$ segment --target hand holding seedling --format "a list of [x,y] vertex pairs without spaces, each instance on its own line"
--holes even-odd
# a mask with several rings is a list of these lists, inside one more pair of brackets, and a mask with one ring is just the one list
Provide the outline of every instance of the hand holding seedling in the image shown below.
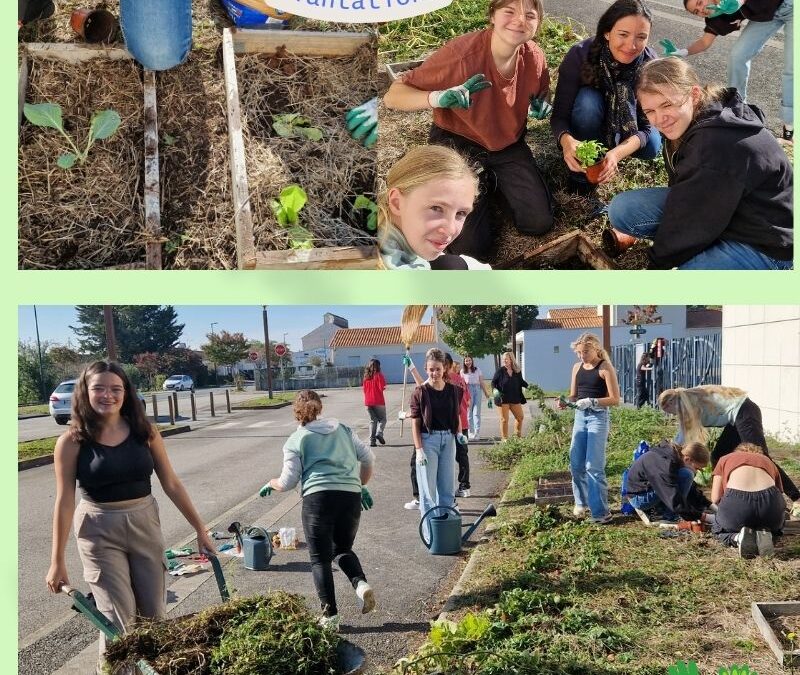
[[743,4],[743,0],[719,0],[718,4],[710,4],[706,6],[706,10],[710,11],[709,18],[715,18],[724,14],[732,14],[739,10]]
[[431,91],[428,95],[428,99],[429,105],[433,108],[461,108],[466,109],[470,107],[471,103],[471,95],[492,86],[492,83],[486,80],[484,74],[476,74],[469,78],[461,85],[456,86],[443,90]]
[[66,140],[73,152],[67,152],[60,155],[57,160],[57,165],[63,169],[70,169],[77,163],[82,164],[86,161],[88,153],[95,141],[109,138],[116,132],[122,122],[118,113],[112,109],[95,112],[91,119],[89,132],[85,149],[81,152],[71,137],[65,132],[62,120],[62,113],[60,105],[51,103],[29,104],[25,103],[24,108],[24,114],[27,120],[37,126],[56,129]]
[[361,504],[362,510],[367,510],[371,509],[374,503],[373,499],[370,493],[366,487],[362,485],[361,492]]
[[577,404],[572,402],[568,400],[563,395],[559,397],[558,406],[560,409],[573,408],[573,409],[577,408]]
[[586,410],[590,408],[594,408],[598,407],[597,403],[597,399],[593,398],[581,398],[576,401],[575,407],[580,410]]
[[684,57],[688,55],[688,50],[684,48],[677,49],[674,44],[671,40],[667,39],[663,39],[658,43],[664,51],[664,57],[671,56]]
[[268,483],[267,482],[259,491],[259,496],[261,497],[265,497],[270,496],[273,490],[272,486]]
[[377,96],[373,98],[361,105],[355,107],[347,112],[345,116],[346,126],[351,136],[354,140],[361,141],[366,148],[371,148],[377,140],[378,132],[377,101]]
[[545,96],[531,98],[528,114],[529,117],[534,119],[541,120],[546,119],[552,112],[552,105],[546,101]]

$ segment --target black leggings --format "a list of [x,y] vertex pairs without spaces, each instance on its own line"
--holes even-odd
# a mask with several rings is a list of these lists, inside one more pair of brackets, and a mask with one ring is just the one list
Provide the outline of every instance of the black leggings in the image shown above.
[[[729,424],[724,427],[711,455],[712,467],[716,465],[721,457],[734,451],[739,444],[745,442],[754,444],[764,449],[764,454],[768,456],[768,448],[763,429],[761,409],[747,397],[738,412],[733,425]],[[783,486],[783,492],[794,501],[800,499],[800,491],[791,479],[781,467],[776,464]]]
[[[470,472],[468,450],[468,445],[456,442],[456,461],[458,465],[458,488],[461,490],[469,489],[471,487],[470,480]],[[467,436],[468,430],[462,430],[463,436]]]
[[712,527],[712,532],[726,545],[735,546],[734,536],[744,527],[748,527],[759,530],[768,530],[775,534],[780,534],[784,523],[785,509],[783,498],[777,487],[771,487],[762,490],[751,492],[727,488],[719,504],[719,509]]
[[329,490],[325,490],[305,496],[302,503],[302,521],[305,535],[308,542],[313,580],[325,616],[332,616],[338,614],[332,570],[332,562],[336,562],[354,587],[365,578],[359,559],[351,549],[358,530],[361,511],[361,493]]

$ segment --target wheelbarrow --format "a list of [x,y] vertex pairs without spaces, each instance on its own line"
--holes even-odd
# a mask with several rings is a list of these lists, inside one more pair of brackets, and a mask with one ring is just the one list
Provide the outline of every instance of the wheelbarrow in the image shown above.
[[[72,599],[74,608],[80,613],[85,615],[110,641],[122,636],[120,629],[102,614],[91,601],[84,594],[68,585],[63,585],[60,589]],[[341,675],[359,675],[364,672],[365,664],[365,653],[359,646],[342,639],[337,648],[337,654],[339,665],[339,671]],[[209,555],[218,589],[223,602],[228,602],[230,596],[221,566],[217,556]],[[146,660],[140,660],[135,664],[141,675],[161,675]]]

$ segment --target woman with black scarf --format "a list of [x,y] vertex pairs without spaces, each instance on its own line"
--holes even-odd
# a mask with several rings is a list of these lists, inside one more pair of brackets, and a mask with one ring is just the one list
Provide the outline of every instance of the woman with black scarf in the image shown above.
[[661,146],[661,136],[651,126],[637,104],[634,89],[637,72],[644,62],[657,58],[657,54],[647,46],[652,18],[651,12],[641,0],[617,0],[600,17],[595,36],[573,46],[561,63],[551,119],[552,131],[563,153],[564,160],[570,171],[569,190],[586,195],[594,188],[586,181],[585,172],[576,155],[576,147],[582,140],[597,140],[607,147],[606,165],[599,178],[600,183],[609,182],[617,172],[618,161],[629,156],[650,160],[658,156]]

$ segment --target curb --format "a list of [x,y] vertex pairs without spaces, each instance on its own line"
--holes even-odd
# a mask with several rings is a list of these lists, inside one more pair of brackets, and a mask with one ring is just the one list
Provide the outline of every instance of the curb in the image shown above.
[[292,405],[293,401],[286,401],[279,404],[268,406],[246,406],[232,405],[231,408],[232,411],[237,410],[271,410],[283,408]]
[[[18,461],[18,471],[21,471],[51,464],[54,462],[54,458],[53,453],[39,457]],[[161,432],[161,437],[166,437],[191,431],[191,427],[189,425],[185,425],[165,430]]]
[[50,416],[49,413],[32,413],[30,414],[18,414],[18,420],[29,419],[48,417]]

